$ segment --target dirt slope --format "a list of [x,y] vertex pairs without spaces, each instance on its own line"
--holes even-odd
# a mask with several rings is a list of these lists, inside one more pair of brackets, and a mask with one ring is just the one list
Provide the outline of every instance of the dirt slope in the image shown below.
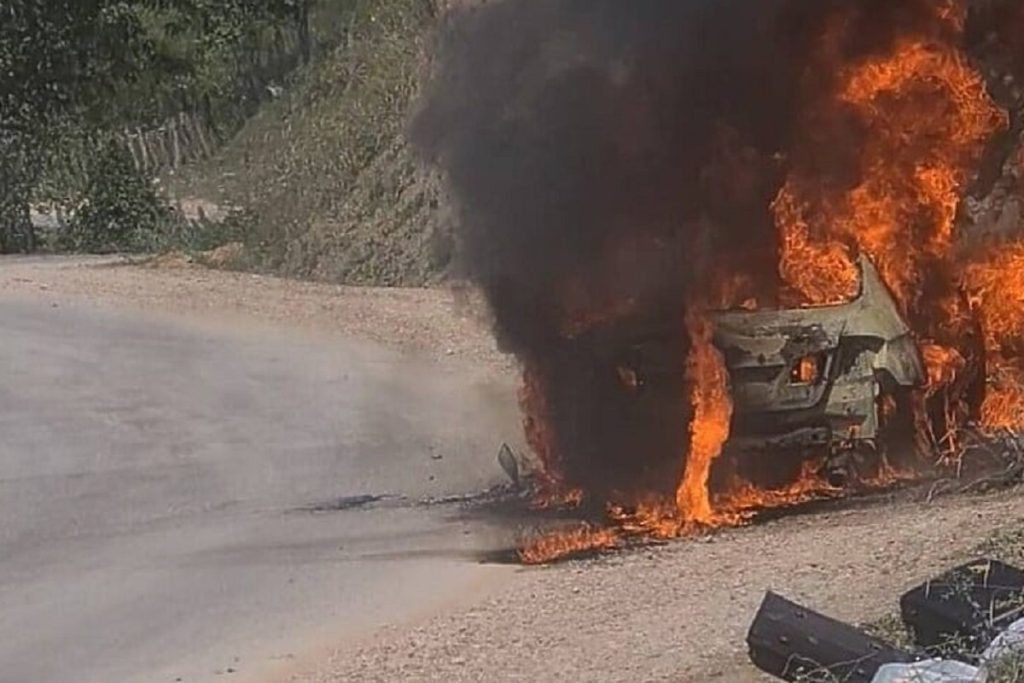
[[244,223],[250,232],[246,265],[282,274],[350,284],[419,285],[436,280],[452,259],[439,179],[415,160],[404,138],[405,125],[424,72],[428,40],[443,3],[420,0],[367,0],[353,4],[337,48],[294,76],[293,83],[263,108],[213,159],[184,170],[178,177],[166,179],[174,196],[245,210]]
[[[441,280],[450,270],[456,249],[452,231],[453,210],[440,177],[415,158],[403,134],[428,73],[434,31],[450,8],[476,4],[481,0],[361,0],[330,12],[331,24],[316,28],[336,39],[337,45],[310,66],[300,70],[213,159],[183,169],[176,177],[165,178],[170,193],[187,203],[216,207],[215,214],[233,207],[242,209],[249,234],[246,257],[236,265],[285,275],[364,285],[420,285]],[[1013,4],[1007,0],[981,0],[978,5],[992,7],[994,39],[973,35],[970,50],[986,76],[999,103],[1013,112],[1014,131],[996,142],[961,214],[959,226],[973,234],[1016,235],[1024,205],[1022,185],[1024,89],[1019,86],[1024,69],[1019,53],[1024,28],[1001,19],[1000,8]]]

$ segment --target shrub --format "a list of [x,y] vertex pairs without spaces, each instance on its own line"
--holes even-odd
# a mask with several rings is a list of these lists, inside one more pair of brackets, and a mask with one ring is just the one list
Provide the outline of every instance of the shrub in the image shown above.
[[130,155],[121,145],[112,142],[104,145],[89,166],[84,193],[65,234],[59,237],[59,246],[70,251],[99,253],[148,251],[158,246],[161,234],[166,233],[176,219],[175,214],[160,196],[149,179],[137,171]]

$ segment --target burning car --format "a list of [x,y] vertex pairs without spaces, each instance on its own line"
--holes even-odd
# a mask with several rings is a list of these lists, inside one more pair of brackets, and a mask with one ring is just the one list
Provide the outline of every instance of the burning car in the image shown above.
[[[745,479],[781,485],[796,476],[805,462],[825,459],[824,473],[836,484],[843,483],[853,474],[869,474],[882,463],[881,454],[912,457],[915,435],[912,395],[928,380],[918,343],[873,262],[863,257],[859,262],[860,282],[858,295],[846,304],[777,310],[722,310],[711,313],[712,343],[721,354],[727,371],[731,417],[723,461],[732,462],[720,476],[738,469]],[[646,401],[645,413],[658,414],[657,407],[670,405],[669,412],[686,410],[687,399],[676,395],[679,384],[679,336],[665,330],[628,341],[626,352],[615,361],[620,382],[635,400]]]
[[[1024,429],[1024,243],[1006,206],[1020,198],[1020,155],[1002,143],[1019,139],[1018,105],[1021,2],[988,8],[971,2],[886,1],[869,3],[649,3],[585,3],[491,3],[487,11],[467,13],[460,35],[473,40],[441,58],[438,80],[414,127],[420,151],[441,164],[459,204],[458,238],[468,274],[490,303],[499,345],[522,362],[524,379],[520,394],[526,440],[537,459],[543,500],[582,500],[603,527],[533,555],[534,559],[605,543],[608,535],[667,538],[747,521],[761,512],[914,475],[915,467],[878,468],[879,478],[855,465],[914,453],[914,465],[959,466],[971,433]],[[513,19],[532,48],[496,50]],[[853,464],[852,486],[838,488],[830,475],[843,469],[843,460]],[[1008,217],[1007,229],[989,230],[997,212]],[[722,310],[748,300],[761,310]]]
[[[860,259],[861,287],[858,298],[843,305],[772,311],[730,311],[714,314],[714,343],[722,353],[729,373],[734,406],[731,447],[752,450],[809,449],[826,446],[833,455],[878,449],[885,435],[883,412],[887,404],[893,409],[902,408],[911,390],[924,384],[925,372],[917,343],[874,265],[866,258]],[[910,415],[910,410],[893,410],[900,415]]]

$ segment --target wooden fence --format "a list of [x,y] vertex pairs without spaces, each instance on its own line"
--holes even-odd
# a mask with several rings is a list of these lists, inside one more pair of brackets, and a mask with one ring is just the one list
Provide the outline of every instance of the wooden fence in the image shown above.
[[212,156],[227,138],[234,134],[247,118],[255,113],[261,103],[279,94],[283,85],[295,69],[308,59],[310,50],[309,37],[294,28],[279,31],[273,44],[255,51],[250,55],[249,62],[237,75],[238,82],[233,98],[189,110],[180,110],[171,114],[157,126],[126,128],[119,132],[119,136],[134,160],[137,169],[148,174],[178,169],[183,165]]
[[126,129],[121,134],[122,141],[131,154],[137,169],[147,174],[152,174],[171,169],[178,169],[184,164],[209,157],[219,146],[218,136],[214,128],[200,114],[181,112],[165,121],[162,125],[148,130],[140,128]]

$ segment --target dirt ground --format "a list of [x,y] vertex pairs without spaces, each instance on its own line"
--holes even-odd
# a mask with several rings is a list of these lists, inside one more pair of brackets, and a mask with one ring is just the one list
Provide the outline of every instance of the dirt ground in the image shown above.
[[[911,494],[781,520],[659,547],[541,569],[519,569],[501,586],[441,613],[389,627],[365,640],[340,642],[334,653],[300,657],[272,683],[339,683],[343,681],[564,681],[659,681],[751,683],[763,680],[746,662],[744,635],[767,588],[844,620],[863,623],[892,612],[902,591],[971,554],[974,548],[993,533],[1020,525],[1024,517],[1024,497],[1017,490],[984,497],[948,497],[931,503]],[[87,299],[114,306],[216,317],[233,316],[279,326],[368,339],[441,359],[455,359],[508,373],[512,365],[496,351],[477,307],[447,291],[353,289],[205,270],[182,263],[151,267],[112,265],[109,261],[0,261],[0,288],[12,293],[45,294],[57,304],[64,299]]]
[[650,681],[752,683],[766,680],[746,662],[744,637],[766,588],[839,618],[862,624],[893,612],[903,591],[968,556],[979,541],[995,531],[1015,524],[1024,514],[1024,498],[1014,491],[983,498],[952,498],[933,504],[915,501],[875,503],[861,508],[791,518],[653,549],[541,569],[524,569],[499,593],[473,607],[408,627],[390,629],[362,647],[338,649],[327,666],[293,676],[291,682],[394,681]]
[[187,314],[217,319],[239,319],[293,330],[340,335],[379,343],[419,354],[488,365],[507,370],[513,366],[496,348],[480,301],[467,290],[453,289],[344,287],[244,273],[211,270],[191,263],[185,255],[171,255],[136,264],[121,258],[32,258],[0,257],[0,291],[10,294],[38,295],[42,293],[56,301],[67,298],[150,312]]

